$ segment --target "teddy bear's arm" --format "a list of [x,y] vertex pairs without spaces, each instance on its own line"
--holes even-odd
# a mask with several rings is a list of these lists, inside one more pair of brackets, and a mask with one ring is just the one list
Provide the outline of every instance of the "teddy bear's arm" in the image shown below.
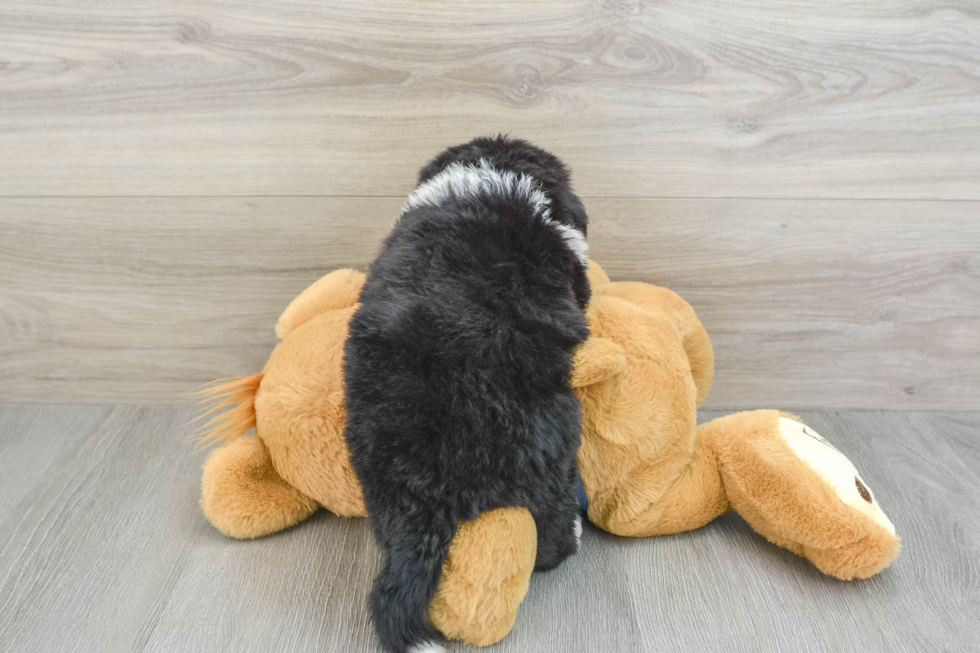
[[626,370],[627,361],[623,347],[609,339],[601,337],[593,336],[576,349],[574,359],[574,368],[572,376],[572,387],[580,388],[604,381],[614,377]]

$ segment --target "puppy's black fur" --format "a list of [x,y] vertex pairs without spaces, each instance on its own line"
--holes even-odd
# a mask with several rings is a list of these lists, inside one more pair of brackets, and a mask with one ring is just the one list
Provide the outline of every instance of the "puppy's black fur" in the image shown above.
[[[590,296],[585,266],[556,227],[520,193],[499,192],[499,188],[472,193],[449,192],[434,204],[408,205],[374,261],[349,330],[344,363],[347,416],[346,438],[384,562],[369,598],[371,614],[382,644],[389,650],[402,653],[433,639],[426,613],[458,523],[500,506],[525,506],[534,517],[538,534],[536,569],[551,569],[577,549],[577,472],[575,457],[579,445],[580,407],[570,385],[573,349],[589,336],[583,309]],[[500,137],[479,139],[443,152],[420,171],[420,186],[455,164],[489,167],[527,177],[547,197],[549,219],[585,234],[588,219],[560,159],[523,141]]]

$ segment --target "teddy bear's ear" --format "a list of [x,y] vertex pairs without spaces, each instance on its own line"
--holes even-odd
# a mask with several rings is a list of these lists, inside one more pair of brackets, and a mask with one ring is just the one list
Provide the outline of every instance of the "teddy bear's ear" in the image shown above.
[[289,304],[280,317],[275,329],[277,337],[281,339],[310,319],[325,311],[351,307],[357,303],[365,278],[363,273],[349,269],[340,269],[325,275],[307,288]]
[[594,286],[609,283],[610,279],[601,266],[593,260],[590,260],[590,264],[587,271],[587,275],[590,285]]
[[612,378],[622,373],[627,368],[627,359],[623,347],[608,338],[592,336],[585,343],[579,346],[575,353],[572,380],[572,387],[577,388],[589,386]]

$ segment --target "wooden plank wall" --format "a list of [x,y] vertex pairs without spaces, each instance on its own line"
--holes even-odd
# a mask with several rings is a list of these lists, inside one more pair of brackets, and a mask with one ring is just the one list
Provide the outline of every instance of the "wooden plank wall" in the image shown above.
[[709,407],[976,409],[980,399],[980,4],[937,0],[839,3],[744,0],[725,3],[599,1],[493,2],[337,2],[333,0],[119,0],[97,3],[7,0],[0,5],[0,401],[175,403],[206,379],[257,371],[275,342],[271,329],[280,310],[306,285],[336,266],[365,266],[396,215],[420,165],[439,149],[482,133],[507,132],[533,140],[566,158],[593,220],[590,237],[594,257],[616,278],[639,279],[673,287],[694,305],[714,339],[719,368]]

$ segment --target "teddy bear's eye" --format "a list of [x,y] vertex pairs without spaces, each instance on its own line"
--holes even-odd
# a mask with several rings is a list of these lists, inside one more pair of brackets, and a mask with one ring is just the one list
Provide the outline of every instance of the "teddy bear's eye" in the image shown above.
[[855,484],[858,491],[862,498],[869,503],[873,503],[873,500],[869,490],[867,488],[861,481],[859,478],[855,477]]

